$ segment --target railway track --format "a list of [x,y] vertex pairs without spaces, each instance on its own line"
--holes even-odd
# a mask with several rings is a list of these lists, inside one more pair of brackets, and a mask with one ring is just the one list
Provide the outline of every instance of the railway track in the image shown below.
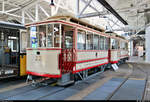
[[130,69],[131,67],[132,69],[131,73],[127,75],[122,83],[105,99],[107,100],[112,100],[112,98],[124,84],[131,78],[131,80],[136,73],[137,68],[138,70],[145,74],[146,78],[145,79],[145,83],[144,92],[142,94],[142,99],[140,100],[144,101],[146,94],[146,89],[148,77],[148,72],[144,71],[141,67],[137,66],[135,71],[135,68],[131,65],[129,65]]
[[[21,87],[16,87],[12,88],[9,90],[7,90],[0,92],[0,100],[40,100],[45,98],[54,94],[56,94],[68,88],[69,88],[69,86],[61,87],[56,85],[56,81],[54,80],[52,80],[46,84],[40,84],[38,83],[33,85],[32,83],[28,84],[27,85],[24,79],[24,83],[21,83],[23,84],[19,86]],[[42,95],[40,96],[39,97],[37,93],[40,92],[44,91],[45,91],[44,94],[38,93]],[[89,76],[89,78],[93,77],[99,74],[97,73],[94,75]],[[76,81],[76,84],[82,83],[80,82],[82,81]],[[87,81],[84,80],[82,82],[87,84],[90,84],[85,82]],[[36,81],[42,83],[42,81],[40,80],[38,81]],[[24,97],[22,96],[28,96],[28,98]],[[45,81],[44,79],[43,83]],[[34,95],[34,96],[31,95],[35,94]]]

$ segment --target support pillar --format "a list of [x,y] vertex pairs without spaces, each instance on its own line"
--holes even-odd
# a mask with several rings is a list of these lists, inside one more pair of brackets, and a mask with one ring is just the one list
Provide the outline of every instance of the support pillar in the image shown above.
[[148,62],[150,62],[150,26],[146,28],[145,35],[145,46],[146,50],[145,48],[146,56],[144,57],[146,57],[145,61]]
[[134,40],[130,41],[130,50],[129,53],[130,51],[130,56],[133,56],[133,41]]

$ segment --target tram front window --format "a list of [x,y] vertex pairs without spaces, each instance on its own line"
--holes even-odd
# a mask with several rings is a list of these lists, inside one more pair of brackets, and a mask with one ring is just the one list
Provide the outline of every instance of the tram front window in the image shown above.
[[29,31],[30,35],[30,43],[32,48],[43,47],[51,47],[49,48],[53,47],[52,48],[56,47],[60,47],[60,30],[59,28],[60,24],[50,24],[46,25],[40,25],[35,27],[35,26],[30,27],[30,33]]
[[52,47],[53,45],[52,41],[53,37],[53,29],[54,27],[51,23],[50,25],[49,23],[48,28],[47,41],[47,47]]
[[39,28],[39,47],[46,47],[46,25],[40,25]]

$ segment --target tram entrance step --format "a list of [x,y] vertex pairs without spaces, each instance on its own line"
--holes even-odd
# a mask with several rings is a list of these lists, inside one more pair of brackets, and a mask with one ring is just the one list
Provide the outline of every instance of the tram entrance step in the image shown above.
[[83,100],[104,100],[118,87],[124,80],[124,78],[113,78],[107,82],[102,86],[98,88],[94,91],[83,98]]
[[145,84],[145,80],[127,80],[119,89],[112,97],[111,100],[142,100],[142,98],[144,90]]

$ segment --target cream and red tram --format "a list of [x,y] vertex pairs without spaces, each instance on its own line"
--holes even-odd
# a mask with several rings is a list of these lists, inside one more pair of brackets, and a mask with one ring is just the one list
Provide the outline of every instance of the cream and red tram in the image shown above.
[[110,58],[109,62],[112,64],[117,63],[119,64],[125,62],[126,59],[127,61],[129,56],[128,53],[128,40],[127,40],[123,37],[116,34],[117,33],[110,32],[106,34],[110,34],[110,46],[109,50],[110,48],[109,53],[109,60]]
[[[29,37],[27,52],[27,73],[30,75],[42,76],[45,77],[60,78],[67,73],[71,74],[71,75],[88,70],[93,69],[100,66],[106,66],[109,62],[109,39],[110,35],[105,33],[103,29],[97,27],[89,24],[85,22],[69,16],[54,16],[47,20],[26,25],[28,31]],[[98,69],[96,70],[100,71],[102,67]]]

